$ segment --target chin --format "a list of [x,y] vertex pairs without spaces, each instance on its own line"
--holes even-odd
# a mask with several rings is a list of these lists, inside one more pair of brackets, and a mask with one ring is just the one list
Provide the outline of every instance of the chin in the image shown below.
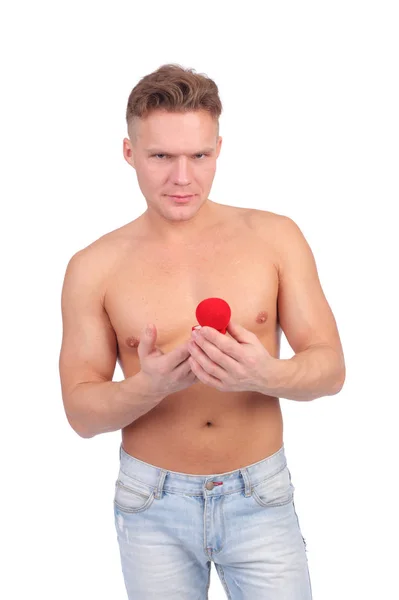
[[173,207],[172,211],[168,211],[165,215],[169,220],[174,221],[185,221],[190,220],[198,213],[198,209],[190,208],[186,206],[178,207]]

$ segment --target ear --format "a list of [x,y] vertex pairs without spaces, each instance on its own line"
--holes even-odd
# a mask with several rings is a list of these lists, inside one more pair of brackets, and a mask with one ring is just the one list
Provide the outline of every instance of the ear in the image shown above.
[[123,155],[126,161],[134,168],[135,168],[134,159],[134,152],[130,139],[124,137],[123,142]]
[[221,147],[223,139],[221,136],[219,136],[217,141],[216,152],[216,157],[217,159],[219,155],[221,150]]

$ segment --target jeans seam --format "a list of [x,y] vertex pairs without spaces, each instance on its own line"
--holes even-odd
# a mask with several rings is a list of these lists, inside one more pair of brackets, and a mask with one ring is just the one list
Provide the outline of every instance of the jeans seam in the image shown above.
[[[147,509],[151,506],[152,502],[155,498],[154,491],[150,492],[149,497],[127,486],[123,482],[117,481],[115,485],[115,492],[113,501],[115,506],[122,512],[129,513],[131,514],[140,512]],[[118,485],[124,488],[130,493],[138,497],[142,498],[146,500],[142,507],[135,509],[130,509],[119,504],[116,499],[116,491]]]
[[256,502],[262,507],[268,508],[279,507],[284,506],[290,504],[293,500],[293,494],[288,501],[277,503],[271,503],[273,504],[267,503],[263,503],[258,494],[253,489],[253,494],[252,494]]
[[285,465],[266,477],[255,484],[252,485],[255,486],[259,485],[264,482],[267,481],[281,472],[286,468],[287,464],[285,464]]
[[224,571],[223,567],[219,564],[218,563],[219,573],[220,573],[223,586],[227,594],[228,600],[232,600],[232,597],[227,585],[225,578]]
[[[141,480],[136,478],[130,474],[125,472],[121,467],[120,471],[127,477],[133,481],[145,486],[146,486],[152,490],[156,490],[156,486],[153,486]],[[119,476],[117,480],[118,482],[119,478]]]
[[[148,498],[149,496],[136,490],[135,488],[130,488],[132,487],[128,486],[122,482],[121,481],[117,481],[115,485],[118,486],[120,486],[124,488],[130,492],[136,495],[144,498]],[[149,495],[150,495],[150,497],[153,492],[152,490]]]

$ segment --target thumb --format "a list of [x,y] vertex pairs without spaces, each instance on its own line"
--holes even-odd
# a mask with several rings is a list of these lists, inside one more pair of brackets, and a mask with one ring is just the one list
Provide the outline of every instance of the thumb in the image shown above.
[[145,329],[145,333],[148,337],[149,336],[153,337],[154,331],[153,325],[151,324],[147,324]]
[[253,333],[240,325],[231,321],[230,321],[227,327],[227,330],[232,337],[237,341],[241,343],[249,343],[253,342]]
[[152,324],[147,324],[145,328],[145,336],[144,338],[147,343],[149,342],[151,346],[155,346],[155,344],[157,337],[157,330],[155,326],[151,323]]
[[152,324],[147,324],[143,329],[142,333],[144,334],[140,336],[140,343],[138,348],[139,354],[144,356],[150,354],[155,347],[156,335],[156,330]]

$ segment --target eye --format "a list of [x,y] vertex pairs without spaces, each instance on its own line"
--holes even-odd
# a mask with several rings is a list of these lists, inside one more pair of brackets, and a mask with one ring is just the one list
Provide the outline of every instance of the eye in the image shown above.
[[[155,157],[160,159],[161,160],[165,157],[171,158],[170,157],[170,156],[164,153],[157,153],[152,155],[151,156],[151,157]],[[202,159],[201,158],[201,157],[205,157],[210,155],[209,154],[203,153],[199,153],[193,156],[196,158]]]

